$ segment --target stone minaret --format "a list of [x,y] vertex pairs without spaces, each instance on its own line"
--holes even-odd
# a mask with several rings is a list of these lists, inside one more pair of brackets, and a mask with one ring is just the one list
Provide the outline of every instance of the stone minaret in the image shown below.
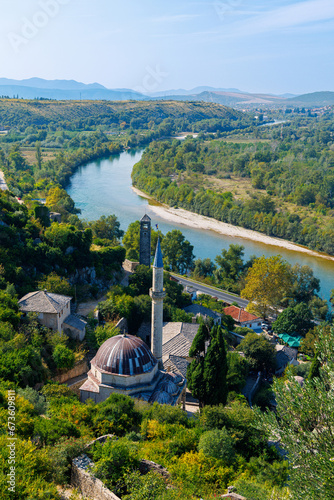
[[152,353],[157,360],[161,369],[162,367],[162,338],[163,316],[163,300],[165,296],[165,293],[163,289],[163,265],[162,254],[160,244],[160,240],[158,239],[153,266],[153,280],[152,287],[150,290],[150,295],[152,299],[152,314],[151,337],[151,349]]
[[149,216],[145,214],[140,221],[140,246],[139,259],[139,263],[150,267],[151,263],[151,220]]

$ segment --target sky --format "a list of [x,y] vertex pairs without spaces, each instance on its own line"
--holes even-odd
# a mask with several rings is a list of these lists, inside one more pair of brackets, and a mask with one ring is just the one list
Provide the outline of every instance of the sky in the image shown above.
[[287,93],[299,94],[323,90],[334,90],[334,0],[215,0],[211,1],[175,0],[2,0],[0,23],[0,77],[19,79],[34,77],[49,79],[72,79],[86,83],[97,82],[109,88],[129,88],[148,93],[180,88],[191,89],[198,86],[237,88],[248,92]]

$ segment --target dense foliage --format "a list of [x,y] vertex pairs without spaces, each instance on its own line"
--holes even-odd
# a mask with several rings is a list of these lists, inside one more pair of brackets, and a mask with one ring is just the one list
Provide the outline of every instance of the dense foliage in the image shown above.
[[[217,140],[208,140],[205,136],[194,139],[154,142],[147,148],[141,160],[134,168],[132,177],[134,184],[160,201],[172,206],[176,206],[229,223],[252,229],[270,235],[288,239],[317,250],[334,254],[334,232],[331,219],[334,204],[332,167],[334,163],[334,155],[332,149],[332,132],[334,128],[332,115],[326,115],[322,118],[314,119],[304,117],[285,125],[282,138],[277,128],[272,128],[271,135],[262,128],[263,142],[250,139],[244,142]],[[231,194],[230,181],[250,179],[248,189],[242,197]],[[301,207],[307,207],[312,212],[306,211]]]

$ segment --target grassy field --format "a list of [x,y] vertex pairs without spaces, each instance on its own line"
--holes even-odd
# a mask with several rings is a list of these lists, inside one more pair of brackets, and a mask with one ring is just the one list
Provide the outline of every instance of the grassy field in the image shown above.
[[[30,165],[36,163],[36,149],[34,148],[26,148],[22,147],[21,150],[22,155],[27,161]],[[42,155],[42,161],[45,161],[54,159],[56,155],[60,152],[60,149],[43,149],[43,147],[41,151]]]

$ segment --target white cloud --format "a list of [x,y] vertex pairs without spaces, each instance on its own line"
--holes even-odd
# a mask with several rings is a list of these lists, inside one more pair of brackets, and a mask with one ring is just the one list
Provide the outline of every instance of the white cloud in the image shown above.
[[329,20],[334,18],[334,4],[333,0],[309,0],[292,4],[279,8],[251,17],[245,21],[240,22],[228,25],[230,29],[225,30],[225,34],[234,36],[259,34],[279,30],[286,28],[299,27],[309,23],[315,23]]

